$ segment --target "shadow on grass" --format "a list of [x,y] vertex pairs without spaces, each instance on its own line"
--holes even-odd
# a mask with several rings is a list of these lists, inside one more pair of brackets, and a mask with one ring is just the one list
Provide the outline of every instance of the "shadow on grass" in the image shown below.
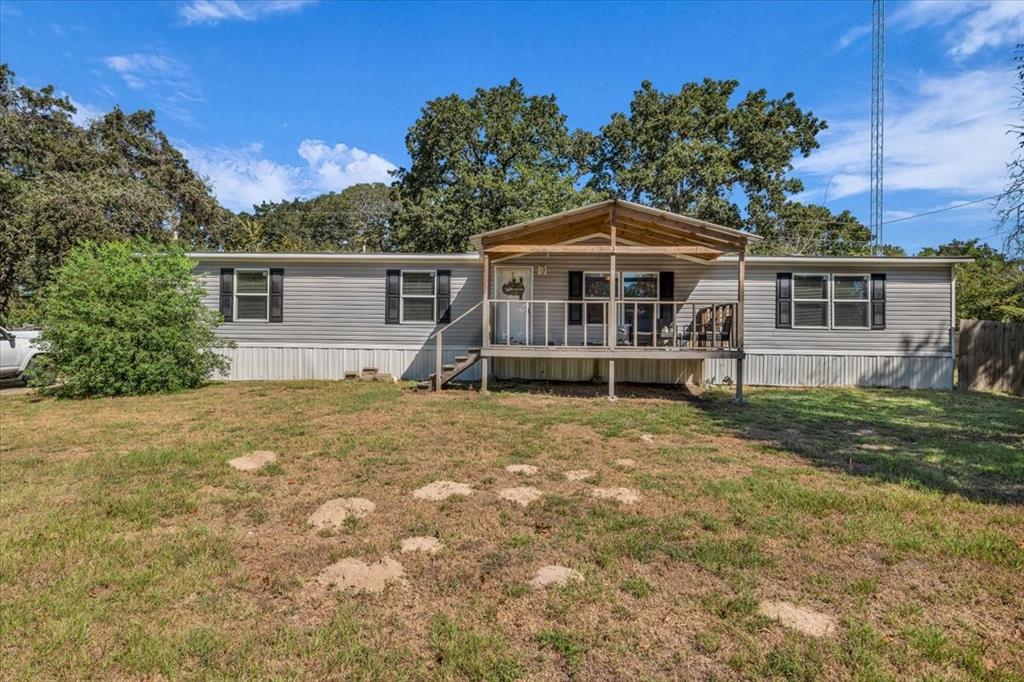
[[[543,395],[576,398],[596,398],[607,399],[608,393],[607,383],[603,382],[594,383],[586,382],[552,381],[497,381],[489,384],[489,391],[493,393]],[[678,401],[690,401],[697,397],[684,386],[678,386],[617,382],[615,392],[618,399],[648,399]]]
[[798,454],[816,465],[920,488],[958,494],[972,500],[1010,504],[1024,504],[1024,398],[947,391],[815,388],[811,389],[753,389],[746,404],[736,406],[725,393],[716,392],[694,403],[715,425],[742,437],[765,442],[778,449]]

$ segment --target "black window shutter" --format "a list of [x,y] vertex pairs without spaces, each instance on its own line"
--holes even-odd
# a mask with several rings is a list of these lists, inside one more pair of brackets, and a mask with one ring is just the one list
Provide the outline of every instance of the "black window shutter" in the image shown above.
[[451,316],[450,304],[451,294],[451,285],[450,287],[451,274],[451,270],[438,270],[436,274],[436,287],[437,297],[436,301],[437,309],[437,321],[441,323],[446,323],[450,322]]
[[234,276],[234,268],[222,268],[220,272],[220,312],[225,322],[229,322],[233,321],[233,304],[234,298],[233,294]]
[[792,328],[792,308],[793,304],[792,287],[792,273],[777,273],[776,302],[776,328]]
[[886,275],[882,273],[873,273],[871,276],[871,329],[881,330],[886,328],[886,294],[885,289]]
[[273,268],[269,270],[270,280],[269,323],[278,323],[283,322],[283,283],[284,269],[280,268],[275,269]]
[[[569,271],[568,276],[568,300],[583,300],[583,271]],[[583,325],[582,304],[570,304],[568,307],[568,325]]]
[[[659,299],[663,301],[673,301],[675,298],[674,271],[661,271],[659,274]],[[661,324],[671,324],[674,317],[674,305],[660,305],[658,317]]]
[[385,324],[400,324],[400,290],[401,270],[387,270],[386,277],[386,299]]

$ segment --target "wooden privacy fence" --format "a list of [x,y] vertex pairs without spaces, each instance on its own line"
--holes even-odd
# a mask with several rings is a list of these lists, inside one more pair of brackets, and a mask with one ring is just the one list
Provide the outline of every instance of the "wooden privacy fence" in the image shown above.
[[961,320],[958,338],[958,376],[960,389],[976,391],[999,391],[1024,395],[1024,324],[977,320]]

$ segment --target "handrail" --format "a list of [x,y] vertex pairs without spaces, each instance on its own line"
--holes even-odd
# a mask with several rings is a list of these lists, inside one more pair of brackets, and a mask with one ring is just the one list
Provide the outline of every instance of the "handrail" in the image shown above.
[[454,325],[463,319],[484,303],[482,299],[454,320],[441,329],[437,330],[425,339],[428,341],[441,334]]
[[[735,319],[739,305],[738,300],[701,298],[676,300],[656,299],[618,299],[613,303],[606,299],[493,299],[486,302],[504,313],[504,339],[490,338],[485,330],[485,345],[512,346],[547,346],[569,347],[578,345],[589,346],[594,340],[600,345],[613,347],[617,345],[640,347],[642,340],[650,339],[651,345],[690,346],[734,347],[736,339],[732,331],[737,322],[726,325],[727,319]],[[570,342],[570,330],[569,309],[573,306],[583,306],[584,319],[574,341]],[[523,306],[527,311],[525,318],[515,322],[517,334],[521,331],[523,335],[513,340],[511,306]],[[560,327],[561,339],[551,339],[551,306],[561,310],[561,320],[554,320],[556,328]],[[592,305],[602,308],[601,322],[587,322]],[[624,317],[639,320],[641,311],[648,321],[634,324],[620,322]],[[646,317],[651,309],[659,311],[671,310],[665,315]],[[541,336],[536,324],[534,315],[539,313],[543,327]],[[596,339],[591,329],[594,325],[602,328]],[[643,332],[640,327],[650,324],[652,329]],[[537,311],[536,306],[543,306],[544,311]],[[628,338],[621,337],[623,328]]]

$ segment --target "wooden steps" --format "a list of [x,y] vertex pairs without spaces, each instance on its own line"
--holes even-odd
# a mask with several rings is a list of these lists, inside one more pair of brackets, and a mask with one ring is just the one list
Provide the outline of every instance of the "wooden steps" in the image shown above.
[[471,367],[478,362],[481,356],[479,348],[468,349],[468,354],[457,356],[454,363],[442,365],[442,370],[439,385],[437,382],[437,377],[436,373],[432,373],[427,380],[419,382],[416,389],[425,391],[430,390],[434,390],[435,386],[439,389],[456,378]]

